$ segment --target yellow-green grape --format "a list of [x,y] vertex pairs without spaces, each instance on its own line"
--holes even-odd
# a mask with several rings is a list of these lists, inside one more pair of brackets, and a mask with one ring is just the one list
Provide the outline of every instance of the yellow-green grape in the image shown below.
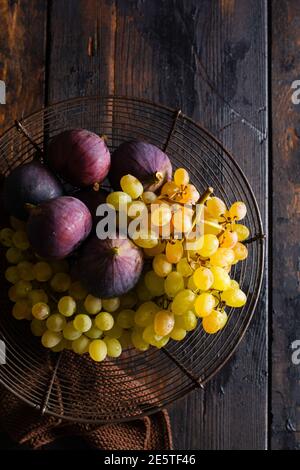
[[5,276],[6,280],[12,284],[16,284],[20,279],[20,276],[17,267],[13,266],[11,266],[7,268],[5,272]]
[[32,289],[28,294],[28,300],[30,301],[32,306],[39,302],[43,302],[47,304],[48,302],[48,296],[46,292],[42,289]]
[[72,283],[69,288],[69,294],[76,300],[84,300],[88,294],[87,291],[81,283],[80,281],[76,281]]
[[143,216],[148,214],[147,208],[144,202],[139,200],[137,200],[130,203],[129,203],[127,212],[128,216],[132,219],[134,219],[143,215]]
[[212,286],[214,281],[213,273],[212,272],[209,268],[204,267],[200,267],[195,270],[195,271],[193,275],[193,281],[196,287],[201,290],[205,291],[209,290]]
[[168,342],[170,338],[169,336],[164,336],[166,337],[162,337],[162,339],[157,342],[156,343],[154,346],[159,349],[163,348]]
[[13,302],[16,302],[19,298],[16,291],[16,285],[14,285],[10,287],[8,291],[8,295],[9,299]]
[[13,307],[12,311],[12,315],[13,315],[15,319],[20,320],[27,319],[27,320],[31,319],[31,308],[30,304],[27,300],[23,299],[17,301]]
[[126,209],[128,204],[132,201],[132,198],[125,192],[120,191],[116,191],[111,193],[107,196],[106,201],[109,205],[110,204],[118,211],[121,209]]
[[53,313],[55,314],[52,314],[47,318],[46,323],[47,328],[51,331],[58,332],[62,331],[66,325],[66,318],[62,315],[58,313]]
[[194,280],[193,275],[188,278],[187,288],[192,290],[193,291],[197,291],[198,289],[198,288],[195,283]]
[[241,244],[243,243],[238,242],[233,249],[235,258],[237,261],[241,261],[246,259],[248,255],[248,250],[245,245]]
[[228,306],[237,308],[241,307],[246,304],[247,299],[246,295],[243,291],[238,288],[231,288],[221,294],[221,298]]
[[23,256],[22,251],[17,248],[13,246],[8,249],[6,253],[6,257],[7,261],[11,264],[17,264],[21,261],[23,260]]
[[202,326],[205,332],[209,334],[214,334],[216,333],[224,327],[226,323],[228,318],[226,312],[223,311],[213,310],[211,314],[203,319],[202,322]]
[[124,350],[132,346],[131,331],[132,330],[123,330],[121,337],[119,339],[121,345],[123,350]]
[[233,224],[232,226],[232,230],[237,233],[238,239],[238,241],[242,242],[248,238],[250,233],[248,227],[244,226],[246,225],[238,224]]
[[39,320],[44,320],[49,317],[50,313],[50,308],[46,303],[40,302],[34,305],[33,306],[31,312],[34,318],[38,319]]
[[173,199],[175,195],[177,196],[180,190],[180,187],[173,181],[167,181],[162,187],[161,191],[161,195],[166,196],[171,199]]
[[89,294],[86,298],[84,302],[84,307],[88,314],[94,315],[100,312],[102,308],[102,302],[100,298],[96,297],[93,296]]
[[34,318],[31,322],[31,331],[33,335],[37,337],[41,337],[46,330],[47,330],[46,323],[45,321],[41,321]]
[[180,341],[184,339],[187,333],[187,331],[183,328],[176,326],[175,326],[170,334],[170,338],[177,341]]
[[207,316],[210,315],[213,310],[215,306],[215,299],[213,295],[209,293],[201,293],[196,299],[194,306],[195,311],[197,316],[202,318]]
[[69,272],[69,264],[67,260],[54,260],[50,262],[50,264],[53,274],[61,273],[65,273]]
[[195,186],[191,184],[187,184],[185,187],[181,197],[180,202],[182,202],[186,204],[196,204],[199,199],[200,195],[198,191]]
[[179,292],[184,289],[184,279],[182,275],[178,272],[176,271],[171,271],[173,272],[169,273],[165,280],[164,285],[165,291],[168,297],[173,298]]
[[64,338],[68,340],[73,341],[81,337],[82,333],[77,330],[74,326],[72,321],[70,321],[64,326],[63,330],[63,334]]
[[117,325],[118,325],[122,328],[126,329],[130,328],[134,326],[134,321],[135,311],[130,309],[123,309],[117,316],[117,320],[116,318]]
[[166,336],[170,334],[173,328],[175,323],[174,316],[172,313],[166,310],[160,310],[155,314],[154,321],[154,330],[156,334],[162,336]]
[[196,297],[195,293],[189,289],[184,289],[175,296],[171,306],[172,312],[176,315],[182,315],[187,311],[193,308],[193,307]]
[[57,353],[62,351],[66,349],[72,350],[72,342],[63,338],[62,338],[60,342],[58,344],[51,348],[52,352],[53,352]]
[[35,279],[40,282],[45,282],[50,280],[52,276],[52,269],[50,265],[46,262],[42,261],[35,263],[33,270],[34,272]]
[[147,351],[149,348],[149,343],[144,340],[143,337],[142,331],[136,329],[132,331],[131,336],[132,343],[135,348],[140,351]]
[[133,290],[132,292],[128,292],[128,293],[121,296],[120,299],[120,306],[123,308],[130,308],[134,307],[137,302],[137,296],[135,292]]
[[169,223],[172,217],[172,212],[168,204],[162,203],[160,204],[153,204],[151,207],[151,222],[154,226],[159,227],[163,226]]
[[78,338],[72,341],[72,350],[76,353],[81,355],[89,351],[90,339],[83,335]]
[[30,246],[26,232],[22,230],[19,230],[15,232],[12,238],[12,239],[14,246],[22,251],[27,250],[29,247]]
[[210,264],[214,266],[225,267],[230,265],[234,262],[235,258],[235,253],[232,249],[228,248],[221,247],[217,249],[217,250],[210,258]]
[[[136,287],[136,292],[139,300],[143,302],[150,300],[151,300],[154,295],[155,294],[152,294],[146,286],[145,283],[145,279],[141,279],[138,283]],[[127,306],[127,308],[132,308],[129,306]]]
[[247,208],[245,204],[242,202],[240,201],[233,203],[229,210],[229,214],[230,218],[237,221],[241,220],[245,217],[247,212]]
[[18,298],[22,298],[27,297],[29,293],[32,289],[32,285],[31,282],[23,280],[19,280],[15,285],[16,290],[16,294]]
[[120,181],[120,185],[123,191],[129,195],[132,199],[136,199],[140,197],[142,195],[143,191],[143,186],[141,182],[135,177],[129,174],[127,174],[122,177]]
[[153,325],[148,325],[144,330],[142,336],[143,340],[147,343],[157,347],[157,346],[162,339],[164,337],[161,335],[159,335],[155,332],[154,327]]
[[189,183],[189,175],[187,171],[183,168],[179,168],[175,171],[174,176],[174,181],[177,186],[186,185]]
[[176,264],[177,263],[182,259],[183,253],[183,245],[182,241],[178,240],[173,240],[175,241],[168,242],[166,245],[166,257],[168,262]]
[[75,313],[76,309],[76,303],[74,299],[70,296],[64,296],[62,297],[61,297],[58,303],[58,307],[59,313],[60,313],[66,317],[70,317]]
[[20,278],[21,279],[27,281],[31,281],[35,279],[34,269],[34,265],[30,262],[26,261],[21,261],[23,262],[18,263],[17,268]]
[[119,341],[115,338],[106,337],[105,336],[104,341],[107,347],[107,355],[110,357],[116,358],[120,356],[122,352],[122,347]]
[[96,339],[96,340],[91,341],[89,347],[89,352],[90,356],[94,361],[99,362],[103,361],[106,358],[107,354],[107,347],[105,341],[100,339]]
[[226,206],[225,204],[220,198],[216,197],[212,197],[208,199],[206,203],[207,210],[208,210],[211,216],[217,218],[226,213]]
[[90,317],[88,315],[84,314],[79,314],[77,315],[76,315],[73,321],[73,325],[75,328],[77,330],[82,333],[89,331],[92,326],[92,321]]
[[67,292],[71,285],[71,279],[68,273],[56,273],[52,278],[50,282],[51,288],[56,292],[60,292],[58,293]]
[[52,348],[56,346],[62,339],[62,335],[59,331],[59,333],[48,330],[46,330],[43,334],[41,340],[42,343],[45,348]]
[[108,312],[112,313],[116,311],[120,306],[120,299],[117,297],[114,298],[104,299],[103,298],[102,303],[103,309]]
[[142,248],[146,249],[153,248],[157,246],[159,242],[158,238],[158,234],[154,231],[146,231],[140,230],[140,232],[135,236],[133,240],[136,245]]
[[235,280],[231,280],[230,283],[230,289],[239,289],[239,287],[240,287],[238,282]]
[[166,243],[165,240],[159,240],[157,245],[155,247],[151,248],[144,248],[144,253],[149,257],[153,257],[164,252],[166,247]]
[[103,333],[103,331],[96,327],[95,322],[93,319],[91,328],[86,332],[85,333],[86,336],[91,339],[97,339],[101,337]]
[[108,312],[101,312],[96,316],[95,320],[95,324],[100,330],[105,331],[111,330],[114,325],[114,317]]
[[190,265],[186,257],[184,257],[178,262],[176,266],[177,272],[178,272],[184,277],[188,277],[192,275],[193,274],[193,270]]
[[219,239],[220,245],[221,247],[228,248],[233,248],[236,244],[238,241],[238,236],[237,232],[226,229],[221,235]]
[[16,231],[19,230],[26,230],[26,222],[19,219],[13,216],[9,216],[11,217],[9,218],[11,227]]
[[198,321],[196,316],[194,312],[190,310],[189,310],[180,316],[176,316],[175,321],[175,327],[183,328],[183,329],[187,331],[191,331],[195,329]]
[[10,228],[4,228],[0,230],[0,242],[3,246],[8,247],[8,248],[13,246],[13,236],[15,232]]
[[122,335],[124,330],[118,324],[114,323],[113,327],[108,331],[105,332],[105,335],[108,337],[119,339]]
[[148,271],[145,275],[144,279],[146,287],[153,296],[160,296],[164,294],[164,278],[160,277],[153,271]]
[[166,277],[172,270],[172,264],[167,261],[166,255],[162,254],[159,254],[154,257],[152,264],[154,272],[160,277]]
[[203,245],[202,247],[198,252],[201,256],[205,258],[210,257],[216,252],[219,246],[219,241],[216,235],[210,234],[206,234],[204,235],[203,236]]
[[142,199],[145,204],[151,204],[155,203],[156,199],[157,199],[157,195],[153,192],[149,191],[145,191],[142,195]]
[[191,231],[192,227],[192,212],[191,212],[187,209],[183,207],[180,207],[173,215],[172,220],[172,224],[174,228],[174,232],[178,234],[181,234],[186,233]]
[[142,304],[141,304],[137,310],[134,315],[134,322],[140,327],[145,327],[152,323],[153,322],[154,314],[160,310],[160,309],[156,303],[149,301]]
[[212,272],[214,277],[214,281],[212,287],[213,289],[221,291],[224,291],[230,288],[230,282],[231,282],[230,278],[228,274],[223,268],[217,266],[213,266],[210,268]]

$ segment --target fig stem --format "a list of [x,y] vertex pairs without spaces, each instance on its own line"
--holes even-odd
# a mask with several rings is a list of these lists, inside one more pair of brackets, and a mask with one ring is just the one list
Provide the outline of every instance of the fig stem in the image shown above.
[[33,139],[25,127],[26,126],[23,126],[19,120],[15,120],[15,125],[18,131],[18,132],[22,133],[36,150],[42,157],[43,155],[43,151],[40,147]]

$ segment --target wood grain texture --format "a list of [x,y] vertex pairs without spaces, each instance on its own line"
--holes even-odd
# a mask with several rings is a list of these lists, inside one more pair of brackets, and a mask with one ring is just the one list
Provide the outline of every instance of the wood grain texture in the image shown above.
[[274,39],[272,50],[272,101],[273,153],[273,248],[273,344],[272,354],[273,366],[272,409],[273,418],[271,443],[274,449],[300,449],[300,397],[299,390],[300,366],[292,364],[292,342],[300,339],[299,304],[299,292],[300,266],[299,259],[300,207],[300,164],[299,157],[300,133],[299,122],[300,104],[292,104],[292,94],[295,90],[290,87],[294,80],[300,80],[300,36],[299,32],[300,18],[300,3],[295,0],[290,0],[283,2],[277,0],[272,3],[272,34]]
[[43,106],[44,102],[45,49],[45,39],[47,11],[47,2],[43,0],[26,0],[18,1],[0,0],[0,19],[1,23],[0,34],[0,79],[6,82],[6,104],[0,106],[0,133],[13,123],[14,119],[27,115]]

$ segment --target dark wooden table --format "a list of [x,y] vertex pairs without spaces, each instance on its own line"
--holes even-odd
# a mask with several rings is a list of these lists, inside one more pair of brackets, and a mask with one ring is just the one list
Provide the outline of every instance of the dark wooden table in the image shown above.
[[[0,78],[7,84],[7,104],[0,106],[0,130],[5,129],[13,120],[51,103],[68,98],[93,94],[112,94],[142,97],[180,109],[204,125],[232,151],[249,179],[258,200],[268,238],[269,254],[262,293],[254,318],[241,345],[228,365],[203,390],[194,392],[170,408],[175,445],[176,449],[233,449],[300,448],[300,399],[299,386],[300,368],[291,363],[291,342],[300,337],[300,323],[297,319],[299,303],[299,279],[300,188],[298,107],[291,102],[292,81],[300,78],[300,5],[298,0],[32,0],[0,0]],[[14,447],[3,435],[1,448]],[[73,444],[65,441],[55,447],[70,448]]]

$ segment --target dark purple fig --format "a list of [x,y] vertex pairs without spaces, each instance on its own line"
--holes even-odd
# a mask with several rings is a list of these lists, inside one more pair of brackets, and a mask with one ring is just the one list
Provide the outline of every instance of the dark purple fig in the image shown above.
[[48,168],[37,160],[34,160],[30,162],[19,166],[13,170],[5,179],[3,189],[4,205],[9,214],[14,216],[22,220],[26,220],[29,215],[28,211],[25,206],[27,204],[37,205],[43,202],[63,195],[63,187],[59,181]]
[[90,212],[83,202],[76,198],[68,196],[64,196],[49,201],[31,209],[27,227],[28,237],[32,247],[39,256],[52,259],[61,259],[72,253],[90,233],[92,226],[92,218]]
[[79,253],[77,271],[81,281],[90,293],[101,298],[108,298],[118,296],[128,292],[135,286],[139,279],[143,268],[143,254],[141,249],[134,244],[131,240],[118,238],[101,240],[95,236],[87,241],[82,247]]
[[101,219],[96,216],[96,211],[99,205],[105,203],[107,197],[109,193],[106,191],[101,189],[97,190],[93,188],[87,188],[76,192],[72,195],[80,200],[87,206],[91,213],[94,225]]
[[92,185],[97,182],[99,183],[103,181],[108,173],[110,165],[110,153],[104,140],[96,134],[87,130],[81,129],[74,129],[65,131],[54,137],[54,139],[50,142],[47,153],[47,162],[49,166],[67,182],[74,186],[81,187]]
[[171,179],[172,175],[172,166],[169,157],[157,147],[151,144],[142,142],[131,141],[123,143],[113,152],[111,160],[111,166],[109,174],[109,179],[114,189],[119,191],[120,187],[120,179],[127,174],[131,174],[140,180],[144,187],[144,190],[155,191],[167,181]]

